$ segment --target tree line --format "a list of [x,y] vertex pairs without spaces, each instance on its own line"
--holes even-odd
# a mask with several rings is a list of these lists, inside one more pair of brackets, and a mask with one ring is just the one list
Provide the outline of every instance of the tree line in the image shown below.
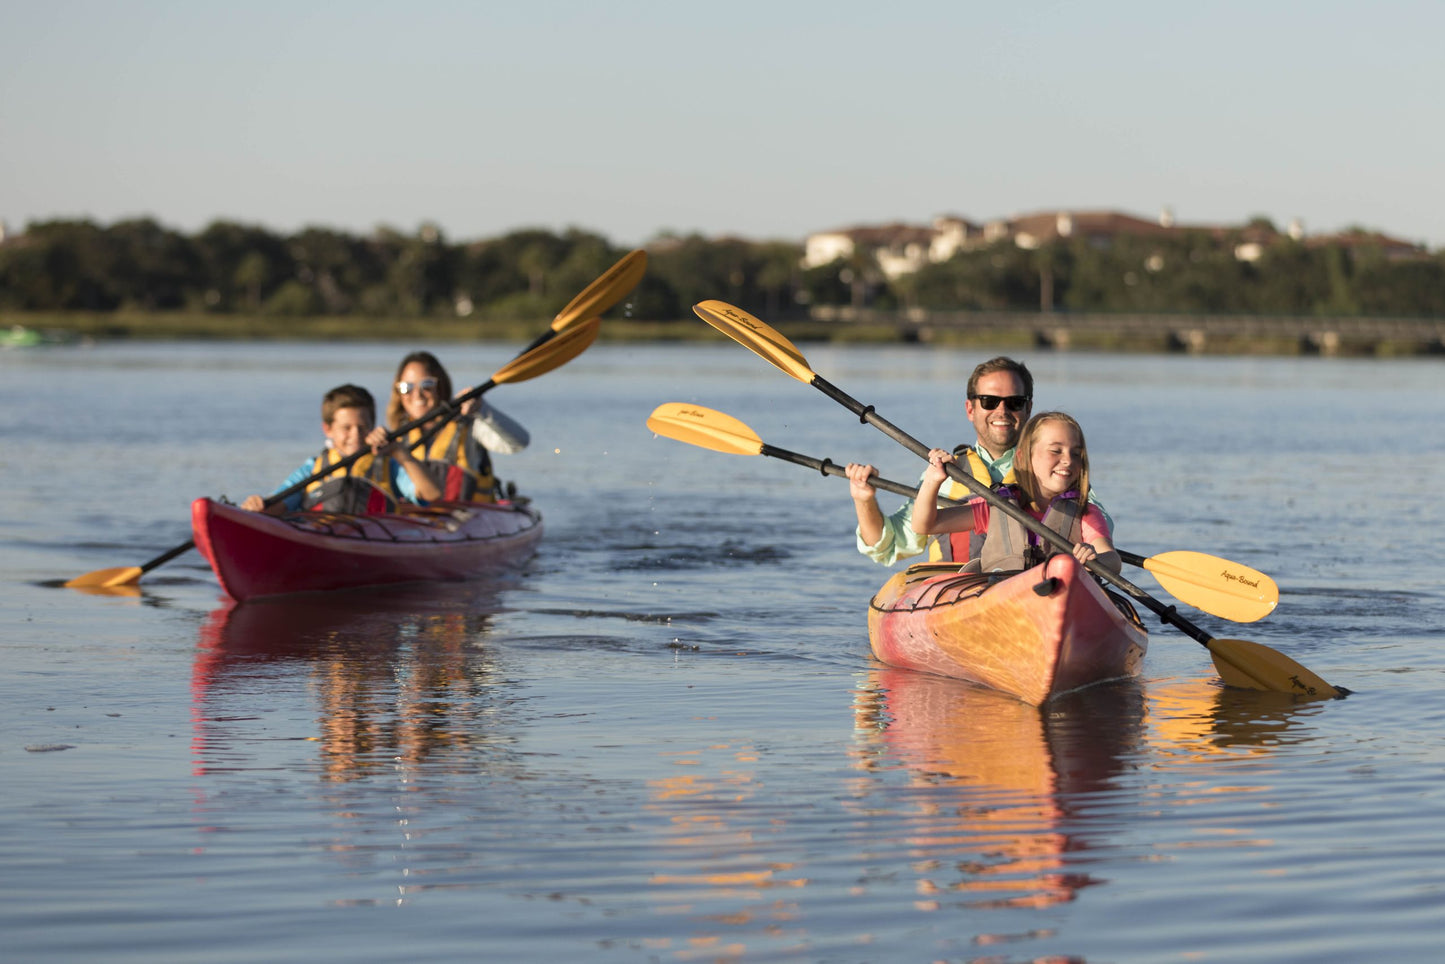
[[[1445,315],[1445,261],[1436,253],[1401,260],[1367,245],[1311,245],[1282,235],[1253,261],[1238,260],[1230,238],[1184,232],[1167,238],[1118,237],[1106,246],[1075,238],[1025,250],[1004,239],[892,280],[867,251],[804,270],[800,243],[665,234],[648,241],[649,272],[628,301],[628,316],[645,322],[689,318],[692,304],[715,297],[769,318],[802,317],[814,305],[849,305],[879,309],[994,310],[1322,315],[1429,316]],[[452,243],[430,224],[410,234],[383,228],[362,236],[315,226],[287,235],[256,226],[220,220],[191,236],[142,217],[103,225],[85,219],[38,222],[0,245],[0,309],[16,311],[175,311],[292,316],[547,318],[628,250],[593,232],[527,229],[484,240]]]
[[1421,252],[1403,258],[1372,243],[1311,243],[1281,235],[1263,247],[1254,261],[1236,258],[1237,239],[1204,232],[1181,232],[1168,238],[1120,236],[1105,248],[1082,240],[1051,243],[1030,252],[1005,243],[923,268],[892,294],[902,304],[948,310],[991,309],[1067,310],[1076,312],[1238,314],[1305,316],[1425,317],[1445,316],[1445,257]]

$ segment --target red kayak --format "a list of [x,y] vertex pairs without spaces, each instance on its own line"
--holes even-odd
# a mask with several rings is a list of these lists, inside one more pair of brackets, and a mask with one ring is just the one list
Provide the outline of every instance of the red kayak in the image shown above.
[[1109,593],[1070,555],[1058,554],[1039,566],[1010,577],[958,572],[957,565],[920,564],[895,575],[871,601],[869,616],[870,641],[875,657],[887,664],[964,679],[998,689],[1031,704],[1042,704],[1050,697],[1099,682],[1138,674],[1147,646],[1147,633],[1132,607],[1122,598]]
[[192,503],[192,525],[196,545],[210,563],[224,591],[237,600],[277,594],[320,591],[409,582],[468,579],[525,561],[542,535],[541,514],[521,504],[444,503],[408,508],[395,514],[355,515],[303,511],[276,517],[203,498]]

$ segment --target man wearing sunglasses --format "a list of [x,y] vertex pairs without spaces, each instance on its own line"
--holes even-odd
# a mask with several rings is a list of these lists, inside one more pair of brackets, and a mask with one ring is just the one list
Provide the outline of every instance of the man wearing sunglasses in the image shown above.
[[[993,487],[1010,478],[1014,454],[1021,430],[1032,412],[1033,376],[1023,364],[1002,355],[976,366],[968,381],[965,411],[977,435],[976,444],[958,446],[954,453],[978,480]],[[890,516],[885,517],[878,504],[876,489],[867,481],[878,472],[873,466],[853,463],[846,468],[858,521],[857,550],[884,566],[923,552],[930,537],[914,533],[911,524],[913,505],[911,500]],[[971,495],[966,488],[950,479],[940,494],[947,498],[964,499]]]

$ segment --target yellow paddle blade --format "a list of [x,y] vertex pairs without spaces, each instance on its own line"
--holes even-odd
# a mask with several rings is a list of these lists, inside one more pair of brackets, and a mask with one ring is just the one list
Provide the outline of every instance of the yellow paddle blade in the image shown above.
[[1175,550],[1147,558],[1143,564],[1170,594],[1196,608],[1235,622],[1254,622],[1272,613],[1279,600],[1278,586],[1268,575],[1244,565],[1212,555],[1185,550]]
[[561,333],[514,359],[494,374],[491,380],[495,385],[525,381],[556,369],[579,355],[589,347],[597,337],[601,323],[601,318],[593,318]]
[[658,435],[728,454],[755,455],[761,454],[763,442],[750,427],[729,415],[700,406],[683,403],[665,403],[656,408],[646,422],[648,428]]
[[789,375],[810,385],[816,376],[796,347],[777,331],[745,311],[721,301],[711,300],[694,305],[694,312],[704,321],[762,357]]
[[126,567],[116,567],[98,570],[79,576],[64,583],[63,588],[90,589],[106,589],[129,585],[137,583],[144,571],[141,567],[130,566]]
[[1206,643],[1220,677],[1226,685],[1242,688],[1289,693],[1313,699],[1332,699],[1341,695],[1339,691],[1325,680],[1284,654],[1258,643],[1240,639],[1213,639]]
[[647,257],[643,250],[638,249],[630,252],[590,284],[557,315],[551,326],[552,330],[560,332],[570,327],[579,320],[599,315],[614,305],[633,289],[645,273]]

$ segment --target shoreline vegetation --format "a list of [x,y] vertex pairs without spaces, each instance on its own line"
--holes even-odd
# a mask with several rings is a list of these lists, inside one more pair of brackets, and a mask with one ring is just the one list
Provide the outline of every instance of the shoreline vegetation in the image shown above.
[[[812,235],[803,243],[663,234],[646,243],[647,272],[601,328],[606,341],[705,341],[718,336],[692,316],[692,305],[715,298],[748,310],[795,341],[955,345],[1014,350],[1177,352],[1204,354],[1445,355],[1445,254],[1362,230],[1321,237],[1276,229],[1263,219],[1219,230],[1154,224],[1120,214],[1059,214],[1011,220],[1000,234],[861,229]],[[521,229],[493,238],[452,243],[432,224],[411,233],[382,228],[364,236],[315,227],[284,235],[257,226],[218,220],[193,236],[143,218],[102,225],[86,220],[41,222],[0,238],[0,340],[7,346],[107,339],[277,339],[529,342],[579,292],[627,252],[603,236],[582,230]],[[958,243],[948,253],[934,247],[946,235]]]
[[[789,338],[797,341],[875,344],[915,343],[957,347],[984,346],[998,349],[1254,355],[1445,356],[1445,320],[1384,318],[1009,312],[850,311],[843,309],[769,321]],[[109,312],[0,312],[0,330],[9,331],[11,345],[64,344],[117,340],[515,342],[531,340],[549,321],[542,319],[411,317],[360,317],[352,314],[285,317],[270,315],[124,311]],[[699,342],[727,340],[696,318],[663,321],[605,318],[598,340],[614,342]]]

